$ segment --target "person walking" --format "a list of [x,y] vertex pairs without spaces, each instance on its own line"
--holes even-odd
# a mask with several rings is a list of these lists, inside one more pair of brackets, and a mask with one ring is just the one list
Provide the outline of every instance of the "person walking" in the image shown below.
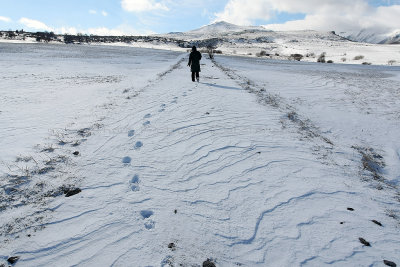
[[191,67],[191,73],[192,81],[195,82],[195,77],[197,80],[198,83],[199,81],[199,72],[201,71],[200,66],[200,61],[202,57],[201,53],[198,50],[197,52],[196,46],[194,46],[192,47],[192,51],[190,54],[189,59],[188,66]]

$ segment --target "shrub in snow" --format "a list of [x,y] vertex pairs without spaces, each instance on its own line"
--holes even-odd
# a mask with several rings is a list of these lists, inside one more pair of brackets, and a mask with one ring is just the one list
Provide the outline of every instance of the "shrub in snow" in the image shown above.
[[371,63],[369,62],[363,62],[362,65],[371,65]]
[[207,48],[206,52],[208,53],[210,59],[214,59],[214,52],[216,47],[210,44],[206,46],[208,47]]
[[299,54],[291,54],[289,58],[295,60],[300,61],[303,57],[303,55]]
[[307,52],[306,57],[310,57],[315,58],[315,53],[308,53]]
[[324,53],[320,53],[322,54],[318,57],[317,62],[321,63],[325,63],[326,62],[325,58],[326,54],[326,52],[322,52]]
[[388,63],[388,65],[393,65],[397,62],[394,60],[389,60]]
[[344,58],[341,58],[342,63],[343,62],[346,62],[347,59],[343,57]]
[[267,55],[267,52],[263,50],[258,53],[256,53],[257,58],[258,57],[265,56]]
[[362,55],[357,55],[359,56],[355,56],[354,59],[355,60],[359,60],[364,59],[364,56]]
[[334,63],[333,60],[328,60],[327,63]]

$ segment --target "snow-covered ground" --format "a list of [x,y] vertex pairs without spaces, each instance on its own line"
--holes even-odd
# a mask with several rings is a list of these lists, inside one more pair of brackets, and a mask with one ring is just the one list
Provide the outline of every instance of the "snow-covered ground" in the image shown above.
[[[88,123],[92,123],[94,118],[101,119],[106,113],[107,105],[111,105],[114,98],[115,91],[133,90],[138,89],[148,81],[153,79],[170,64],[174,62],[178,53],[173,53],[161,50],[153,50],[100,46],[80,46],[35,44],[25,45],[0,44],[1,55],[0,64],[1,69],[0,100],[0,145],[3,149],[1,159],[8,162],[15,159],[15,155],[30,153],[33,144],[43,144],[42,138],[47,135],[49,130],[59,132],[66,127],[80,127]],[[8,169],[1,165],[0,174],[4,174]]]
[[[290,56],[297,53],[303,56],[301,61],[310,62],[316,62],[321,54],[325,54],[325,60],[337,64],[356,64],[389,65],[400,66],[400,44],[377,44],[361,42],[364,38],[359,38],[360,42],[354,42],[347,39],[333,32],[322,32],[310,30],[294,31],[272,31],[260,26],[240,26],[224,22],[217,22],[191,31],[152,35],[147,38],[139,38],[134,41],[123,43],[118,41],[103,43],[90,42],[90,45],[103,45],[142,48],[160,49],[181,52],[186,52],[189,46],[196,45],[205,50],[210,46],[226,55],[237,55],[254,58],[259,57],[281,60],[295,60]],[[36,42],[33,38],[25,37],[26,33],[19,33],[12,41],[5,35],[0,37],[0,43],[4,42],[27,43]],[[64,37],[59,36],[58,41],[51,41],[59,44]]]
[[[384,260],[400,264],[399,199],[400,146],[398,141],[400,116],[399,105],[400,80],[398,67],[319,64],[239,57],[216,57],[215,62],[203,57],[200,83],[190,82],[186,54],[168,51],[118,47],[82,46],[23,45],[0,44],[2,70],[0,121],[2,164],[0,221],[1,225],[0,265],[13,256],[20,257],[15,266],[200,266],[208,258],[218,266],[384,266]],[[74,187],[82,189],[78,194],[68,197],[62,195]]]

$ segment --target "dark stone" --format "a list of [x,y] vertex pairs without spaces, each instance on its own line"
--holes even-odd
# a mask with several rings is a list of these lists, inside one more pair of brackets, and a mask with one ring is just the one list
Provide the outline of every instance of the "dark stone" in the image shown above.
[[371,247],[369,246],[371,246],[370,243],[363,238],[360,237],[359,240],[363,245]]
[[208,259],[207,260],[203,262],[203,267],[216,267],[216,266],[213,262]]
[[349,208],[346,209],[349,211],[354,211],[354,209],[349,207]]
[[344,224],[344,222],[340,222],[340,224]]
[[177,250],[176,249],[176,245],[174,243],[170,243],[169,245],[168,243],[168,248],[172,250],[173,251]]
[[175,208],[174,213],[177,214],[177,210]]
[[379,221],[373,220],[372,221],[372,222],[382,227],[383,226]]
[[74,153],[73,151],[73,155],[78,156],[79,155],[79,151],[75,151]]
[[210,113],[208,112],[204,113],[207,115],[210,115]]
[[15,264],[20,258],[19,256],[14,256],[9,258],[8,257],[7,262],[11,264]]
[[383,260],[384,264],[391,267],[396,267],[397,266],[396,263],[392,262],[393,261]]
[[77,188],[70,188],[72,189],[68,189],[64,190],[65,197],[69,197],[77,194],[81,192],[81,189]]

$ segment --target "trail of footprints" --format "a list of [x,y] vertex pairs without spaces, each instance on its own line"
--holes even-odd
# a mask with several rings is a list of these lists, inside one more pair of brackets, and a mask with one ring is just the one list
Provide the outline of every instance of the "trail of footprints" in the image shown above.
[[[145,229],[150,230],[155,228],[155,222],[152,218],[154,214],[153,210],[141,210],[140,213],[141,216],[144,221],[144,225]],[[135,174],[129,182],[129,185],[132,192],[140,191],[140,179],[138,174]],[[143,117],[144,121],[142,125],[145,127],[151,124],[149,119],[153,116],[150,112]],[[137,151],[144,146],[141,141],[137,141],[134,145],[134,150]],[[126,165],[130,164],[132,160],[128,155],[122,159],[122,163]],[[368,241],[360,237],[359,240],[364,246],[370,247],[371,245]],[[388,266],[397,266],[394,262],[387,260],[383,260],[384,264]],[[160,113],[166,111],[167,105],[162,103],[158,111]],[[129,130],[128,133],[128,137],[135,137],[135,130]],[[176,95],[170,103],[173,104],[178,104],[178,98]],[[176,248],[174,243],[170,243],[168,246],[173,252]],[[170,263],[174,260],[170,255],[165,260],[165,262]],[[381,223],[373,219],[372,222],[379,226],[384,227]],[[187,96],[187,92],[183,92],[182,96],[185,97]],[[347,208],[348,211],[354,211],[354,208]],[[346,224],[343,220],[340,224]],[[212,260],[209,262],[213,264]],[[193,91],[190,88],[189,91]],[[175,209],[175,215],[177,212]],[[209,266],[215,266],[214,264]]]
[[[141,216],[144,221],[144,225],[147,230],[152,230],[155,226],[155,222],[152,218],[155,213],[151,210],[141,210],[140,213]],[[136,192],[140,191],[140,179],[138,174],[135,174],[129,182],[130,189],[132,192]],[[152,113],[147,113],[149,114],[144,115],[143,119],[145,120],[142,124],[143,126],[147,126],[151,124],[150,120],[148,120],[152,117]],[[143,141],[136,141],[133,148],[136,151],[140,150],[143,146]],[[124,156],[122,160],[123,165],[128,165],[132,162],[132,158],[128,156]],[[158,112],[164,112],[167,106],[166,104],[161,104]],[[136,132],[135,130],[128,130],[128,137],[134,137]],[[170,103],[174,104],[178,103],[176,95]],[[187,92],[183,92],[183,96],[187,96]]]

